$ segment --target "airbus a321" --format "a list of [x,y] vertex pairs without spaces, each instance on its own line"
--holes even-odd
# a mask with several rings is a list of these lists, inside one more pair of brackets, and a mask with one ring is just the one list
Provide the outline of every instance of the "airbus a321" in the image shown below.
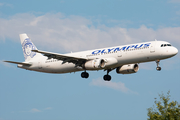
[[160,60],[166,59],[175,56],[178,52],[177,48],[173,47],[170,43],[163,41],[154,41],[124,45],[112,47],[98,49],[79,52],[64,54],[42,51],[43,50],[38,50],[27,35],[28,34],[20,34],[20,38],[24,56],[25,60],[24,62],[4,61],[5,62],[17,64],[18,67],[23,69],[41,72],[50,73],[69,73],[73,72],[82,71],[81,76],[83,78],[88,78],[89,76],[87,70],[97,71],[98,70],[102,70],[107,71],[107,74],[102,78],[106,81],[110,81],[111,79],[111,75],[110,77],[109,72],[115,69],[118,74],[127,74],[136,73],[139,69],[139,68],[138,64],[141,63],[145,62],[156,61],[157,67],[156,69],[160,72],[161,68],[159,65]]

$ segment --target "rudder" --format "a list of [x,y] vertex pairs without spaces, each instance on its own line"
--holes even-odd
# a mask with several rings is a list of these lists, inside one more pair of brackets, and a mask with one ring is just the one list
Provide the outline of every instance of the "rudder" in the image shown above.
[[36,57],[37,56],[43,56],[41,54],[34,52],[31,51],[33,50],[37,50],[36,46],[35,46],[27,35],[28,34],[21,34],[19,35],[20,37],[21,43],[24,56],[25,60],[25,61],[29,61]]

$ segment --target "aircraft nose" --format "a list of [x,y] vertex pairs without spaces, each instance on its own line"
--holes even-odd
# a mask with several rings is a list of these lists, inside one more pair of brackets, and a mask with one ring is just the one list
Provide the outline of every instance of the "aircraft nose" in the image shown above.
[[174,47],[169,47],[171,48],[167,49],[165,53],[163,54],[169,56],[170,57],[174,56],[178,53],[178,49]]
[[178,53],[178,49],[174,47],[173,50],[173,54],[176,55]]

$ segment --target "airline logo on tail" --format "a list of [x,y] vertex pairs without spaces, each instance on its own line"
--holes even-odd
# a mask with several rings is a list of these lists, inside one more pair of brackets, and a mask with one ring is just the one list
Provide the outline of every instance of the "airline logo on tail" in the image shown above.
[[22,46],[22,47],[25,59],[27,59],[28,56],[32,58],[36,55],[36,52],[32,52],[32,50],[36,50],[36,48],[33,44],[29,38],[27,38],[23,41]]

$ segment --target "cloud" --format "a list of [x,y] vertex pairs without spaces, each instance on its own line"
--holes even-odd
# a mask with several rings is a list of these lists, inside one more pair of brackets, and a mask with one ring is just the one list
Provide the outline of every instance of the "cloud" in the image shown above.
[[171,3],[180,3],[180,0],[170,0]]
[[19,38],[18,34],[23,33],[27,33],[35,44],[36,44],[37,48],[41,47],[46,49],[43,50],[50,50],[53,52],[54,50],[61,51],[58,53],[66,52],[84,50],[93,49],[103,47],[115,46],[137,42],[148,41],[155,40],[155,39],[167,41],[172,42],[180,47],[180,37],[179,30],[180,32],[180,27],[170,27],[160,28],[156,30],[147,27],[143,25],[138,28],[129,28],[129,29],[121,27],[109,27],[100,24],[96,26],[93,24],[93,20],[92,20],[79,16],[70,15],[72,16],[66,16],[61,13],[55,13],[57,14],[49,13],[39,16],[35,16],[34,14],[26,13],[21,14],[17,14],[8,18],[9,19],[0,18],[0,40],[4,40],[9,39],[19,42]]
[[0,6],[3,6],[5,4],[1,3],[0,2]]
[[41,110],[40,110],[36,108],[31,109],[29,112],[35,113],[39,112],[43,112],[48,110],[52,110],[52,107],[48,107],[46,108],[45,108]]
[[11,7],[12,9],[13,5],[12,4],[4,3],[0,3],[0,7],[4,6],[9,7]]
[[91,81],[90,85],[102,87],[105,87],[120,91],[124,93],[128,93],[139,94],[136,92],[134,92],[130,90],[130,89],[126,87],[124,83],[120,82],[105,81],[101,79],[94,79],[96,80],[92,80],[92,83]]
[[52,110],[52,107],[48,107],[43,110]]
[[180,15],[180,10],[175,12],[177,13],[175,14]]
[[[52,110],[52,107],[46,107],[48,108],[40,109],[34,108],[28,111],[17,111],[21,113],[27,112],[34,113],[38,113],[43,112],[48,110]],[[14,111],[11,113],[16,113]]]
[[29,112],[35,113],[39,112],[43,112],[42,111],[35,108],[31,109]]
[[[84,50],[114,46],[133,43],[140,42],[148,41],[152,41],[156,39],[170,42],[174,46],[180,49],[180,37],[179,30],[180,32],[180,27],[162,27],[155,30],[144,25],[142,25],[138,28],[125,28],[117,26],[113,27],[108,27],[104,25],[98,24],[96,27],[93,23],[93,20],[89,19],[79,16],[66,16],[61,13],[48,13],[40,16],[36,16],[30,13],[25,13],[21,14],[17,14],[10,17],[8,19],[0,18],[0,40],[6,40],[8,39],[16,41],[20,43],[19,36],[18,34],[23,33],[27,33],[32,40],[38,48],[43,50],[48,51],[60,53],[72,52]],[[156,66],[155,62],[153,67],[147,64],[143,64],[141,69],[152,69]],[[11,65],[0,61],[0,64],[2,64],[10,67]],[[177,54],[178,58],[180,57],[180,54]],[[170,65],[170,61],[167,61]],[[115,22],[117,21],[112,21]]]

